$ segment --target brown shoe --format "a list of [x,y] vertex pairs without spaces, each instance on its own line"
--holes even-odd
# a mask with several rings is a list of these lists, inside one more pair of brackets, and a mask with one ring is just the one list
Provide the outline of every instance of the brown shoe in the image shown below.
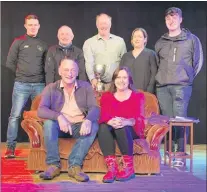
[[43,179],[44,180],[51,180],[55,177],[60,175],[60,168],[54,165],[50,165],[47,169],[47,170],[40,174],[39,177]]
[[89,179],[88,175],[81,171],[81,167],[79,166],[73,166],[68,169],[68,173],[69,177],[75,178],[77,181],[81,182],[85,182],[89,181]]

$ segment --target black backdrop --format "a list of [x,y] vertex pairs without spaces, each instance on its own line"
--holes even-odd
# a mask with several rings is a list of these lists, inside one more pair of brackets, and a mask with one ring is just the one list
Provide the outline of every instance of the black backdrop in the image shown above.
[[[1,134],[2,136],[1,141],[6,141],[6,134],[8,119],[11,107],[11,98],[14,79],[14,75],[5,66],[7,53],[14,38],[25,33],[23,25],[24,23],[24,16],[31,12],[36,14],[39,16],[41,27],[39,32],[39,36],[50,45],[58,43],[56,36],[58,28],[62,25],[68,25],[72,28],[75,35],[73,42],[75,45],[81,48],[86,39],[96,34],[95,17],[98,13],[105,12],[112,16],[112,27],[111,32],[124,38],[128,51],[132,48],[130,42],[130,38],[132,30],[137,27],[142,27],[146,29],[149,35],[148,48],[154,49],[154,44],[163,33],[168,32],[164,22],[164,12],[166,8],[173,6],[179,6],[183,11],[183,26],[187,28],[199,37],[203,46],[204,54],[204,64],[202,70],[194,81],[192,97],[189,106],[188,114],[191,116],[198,117],[201,122],[195,125],[194,135],[195,139],[195,143],[206,143],[206,23],[206,2],[120,2],[1,2],[1,9],[1,75]],[[28,140],[27,136],[21,127],[18,134],[18,141],[21,142]],[[30,100],[25,109],[29,109]]]

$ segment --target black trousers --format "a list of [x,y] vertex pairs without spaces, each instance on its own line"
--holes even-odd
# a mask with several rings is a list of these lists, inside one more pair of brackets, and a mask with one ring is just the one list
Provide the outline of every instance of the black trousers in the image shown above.
[[122,155],[127,155],[132,156],[133,154],[133,140],[139,138],[133,129],[133,127],[131,126],[127,126],[119,129],[115,129],[112,127],[106,124],[100,124],[100,127],[98,133],[98,139],[100,147],[104,156],[113,155],[115,154],[115,144],[114,137],[117,141],[117,143]]

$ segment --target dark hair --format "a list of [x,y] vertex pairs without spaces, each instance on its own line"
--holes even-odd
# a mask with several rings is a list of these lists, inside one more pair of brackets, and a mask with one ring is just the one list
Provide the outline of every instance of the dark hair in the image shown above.
[[124,66],[122,67],[120,67],[116,69],[112,77],[112,80],[111,85],[109,90],[111,93],[115,93],[116,92],[115,79],[117,78],[118,74],[121,70],[125,70],[128,75],[129,83],[129,89],[133,90],[131,91],[136,91],[136,88],[135,90],[133,80],[130,69],[128,67]]
[[37,19],[39,22],[39,18],[34,14],[27,14],[29,15],[25,16],[25,22],[26,24],[26,20],[35,19]]
[[[135,28],[132,33],[131,37],[131,41],[132,40],[135,32],[137,31],[141,31],[143,33],[144,39],[145,37],[148,41],[148,35],[145,29],[143,28]],[[145,47],[147,43],[147,42],[146,40]],[[132,45],[133,47],[133,44]]]
[[179,8],[175,7],[172,7],[168,8],[165,12],[165,16],[170,15],[178,14],[181,18],[182,16],[182,10]]

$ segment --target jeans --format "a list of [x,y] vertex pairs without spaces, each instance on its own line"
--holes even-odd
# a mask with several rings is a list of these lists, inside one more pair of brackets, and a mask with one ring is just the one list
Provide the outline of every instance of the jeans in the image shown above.
[[[187,110],[189,102],[192,92],[192,86],[172,85],[168,85],[161,87],[157,87],[157,96],[162,114],[167,116],[172,117],[178,116],[187,117]],[[182,152],[184,151],[184,130],[183,128],[179,128],[173,127],[173,131],[172,138],[174,142],[177,140],[178,147],[177,151]],[[189,128],[187,128],[187,138],[189,133]]]
[[72,151],[68,157],[68,161],[69,167],[74,166],[74,165],[81,166],[83,165],[83,161],[91,146],[96,136],[99,127],[97,122],[92,122],[91,133],[88,135],[84,136],[80,136],[79,132],[81,127],[81,123],[77,123],[72,125],[72,137],[69,133],[65,133],[61,131],[57,120],[46,120],[44,123],[44,140],[47,153],[46,160],[47,165],[55,165],[60,168],[60,159],[58,143],[58,138],[75,138],[77,139],[75,144],[72,149]]
[[41,93],[45,86],[45,83],[29,83],[15,82],[14,84],[12,96],[12,107],[9,119],[7,133],[7,144],[8,148],[15,148],[16,146],[16,142],[18,130],[19,120],[21,116],[22,111],[27,102],[30,96],[32,100],[38,95]]

